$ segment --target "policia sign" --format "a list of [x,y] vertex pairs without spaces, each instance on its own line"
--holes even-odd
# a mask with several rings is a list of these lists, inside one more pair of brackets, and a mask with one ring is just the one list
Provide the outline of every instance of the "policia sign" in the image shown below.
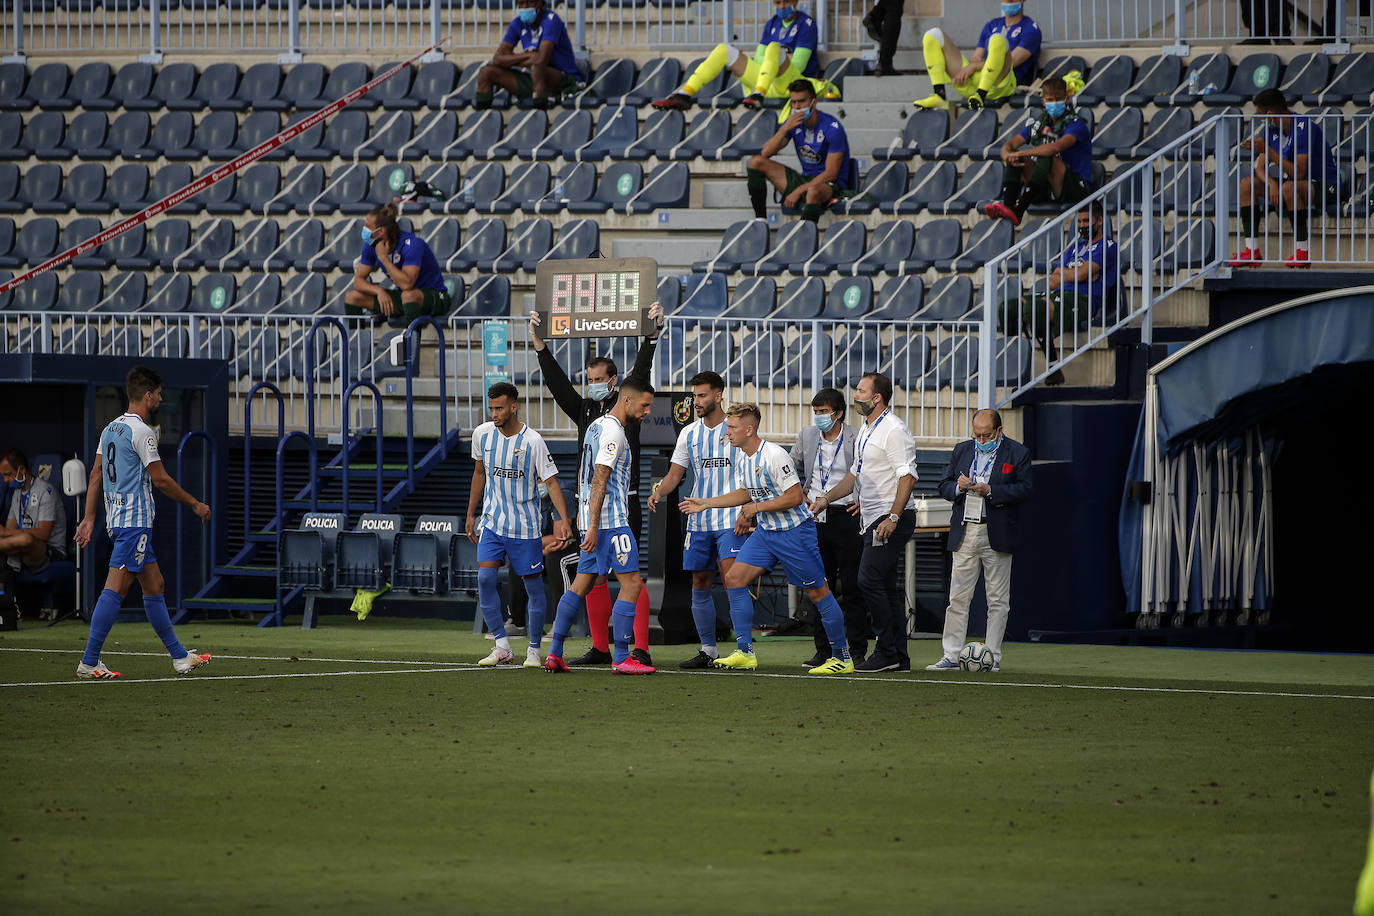
[[637,337],[646,333],[649,325],[647,310],[656,298],[657,264],[653,258],[630,258],[612,259],[599,258],[575,260],[546,260],[539,263],[536,272],[535,306],[540,315],[547,340],[574,338]]

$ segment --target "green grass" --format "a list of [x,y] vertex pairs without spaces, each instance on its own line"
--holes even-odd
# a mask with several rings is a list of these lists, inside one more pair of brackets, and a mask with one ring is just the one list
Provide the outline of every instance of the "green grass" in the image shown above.
[[[444,622],[328,618],[317,632],[208,622],[180,628],[183,642],[219,657],[190,678],[138,684],[173,674],[165,656],[116,654],[161,651],[146,624],[117,625],[103,658],[127,677],[124,683],[71,683],[86,629],[76,621],[0,637],[0,683],[55,682],[52,686],[1,688],[0,912],[148,912],[609,911],[1099,913],[1348,913],[1367,841],[1369,768],[1374,762],[1374,658],[1011,644],[998,678],[918,673],[839,681],[710,672],[621,679],[601,669],[555,678],[536,671],[471,669],[491,644]],[[760,675],[797,675],[810,641],[762,641]],[[696,647],[655,647],[654,660],[670,669]],[[935,643],[912,643],[917,663],[934,660]],[[329,677],[248,677],[329,672],[366,672]],[[322,658],[392,660],[395,664],[315,661]]]

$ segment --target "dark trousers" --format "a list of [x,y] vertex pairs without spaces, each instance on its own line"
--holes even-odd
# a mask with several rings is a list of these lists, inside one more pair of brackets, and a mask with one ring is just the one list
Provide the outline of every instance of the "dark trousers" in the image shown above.
[[903,512],[892,536],[884,544],[874,545],[873,533],[881,519],[864,531],[859,574],[859,587],[876,631],[877,638],[873,656],[911,666],[907,645],[906,601],[904,591],[896,576],[896,570],[915,528],[915,514],[912,509]]
[[[836,597],[844,616],[846,638],[850,652],[857,661],[865,656],[871,633],[858,582],[860,550],[856,549],[860,536],[860,523],[858,517],[850,515],[843,506],[827,508],[826,521],[817,524],[818,545],[824,566],[827,584]],[[831,647],[821,622],[819,612],[812,606],[811,621],[817,654],[829,658]]]
[[873,9],[873,17],[877,22],[881,38],[879,43],[878,62],[879,69],[884,71],[893,69],[894,58],[900,35],[905,0],[877,0]]

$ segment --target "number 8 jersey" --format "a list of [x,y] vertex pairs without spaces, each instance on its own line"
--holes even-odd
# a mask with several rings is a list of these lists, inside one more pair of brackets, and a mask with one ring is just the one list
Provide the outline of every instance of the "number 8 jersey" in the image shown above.
[[126,413],[112,421],[101,434],[99,447],[103,468],[103,489],[107,528],[152,528],[154,516],[153,486],[147,466],[160,460],[155,432],[136,414]]

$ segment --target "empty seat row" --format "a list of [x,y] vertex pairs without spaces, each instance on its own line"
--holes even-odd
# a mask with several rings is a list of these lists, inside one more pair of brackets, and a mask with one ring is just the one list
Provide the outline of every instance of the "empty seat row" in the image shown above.
[[279,577],[281,586],[321,591],[336,589],[381,589],[389,585],[394,589],[405,589],[428,595],[441,595],[461,586],[455,574],[458,570],[457,549],[463,527],[455,516],[420,515],[412,532],[403,531],[403,516],[377,513],[364,513],[353,530],[344,530],[344,517],[338,514],[306,513],[298,529],[285,531],[281,534]]

